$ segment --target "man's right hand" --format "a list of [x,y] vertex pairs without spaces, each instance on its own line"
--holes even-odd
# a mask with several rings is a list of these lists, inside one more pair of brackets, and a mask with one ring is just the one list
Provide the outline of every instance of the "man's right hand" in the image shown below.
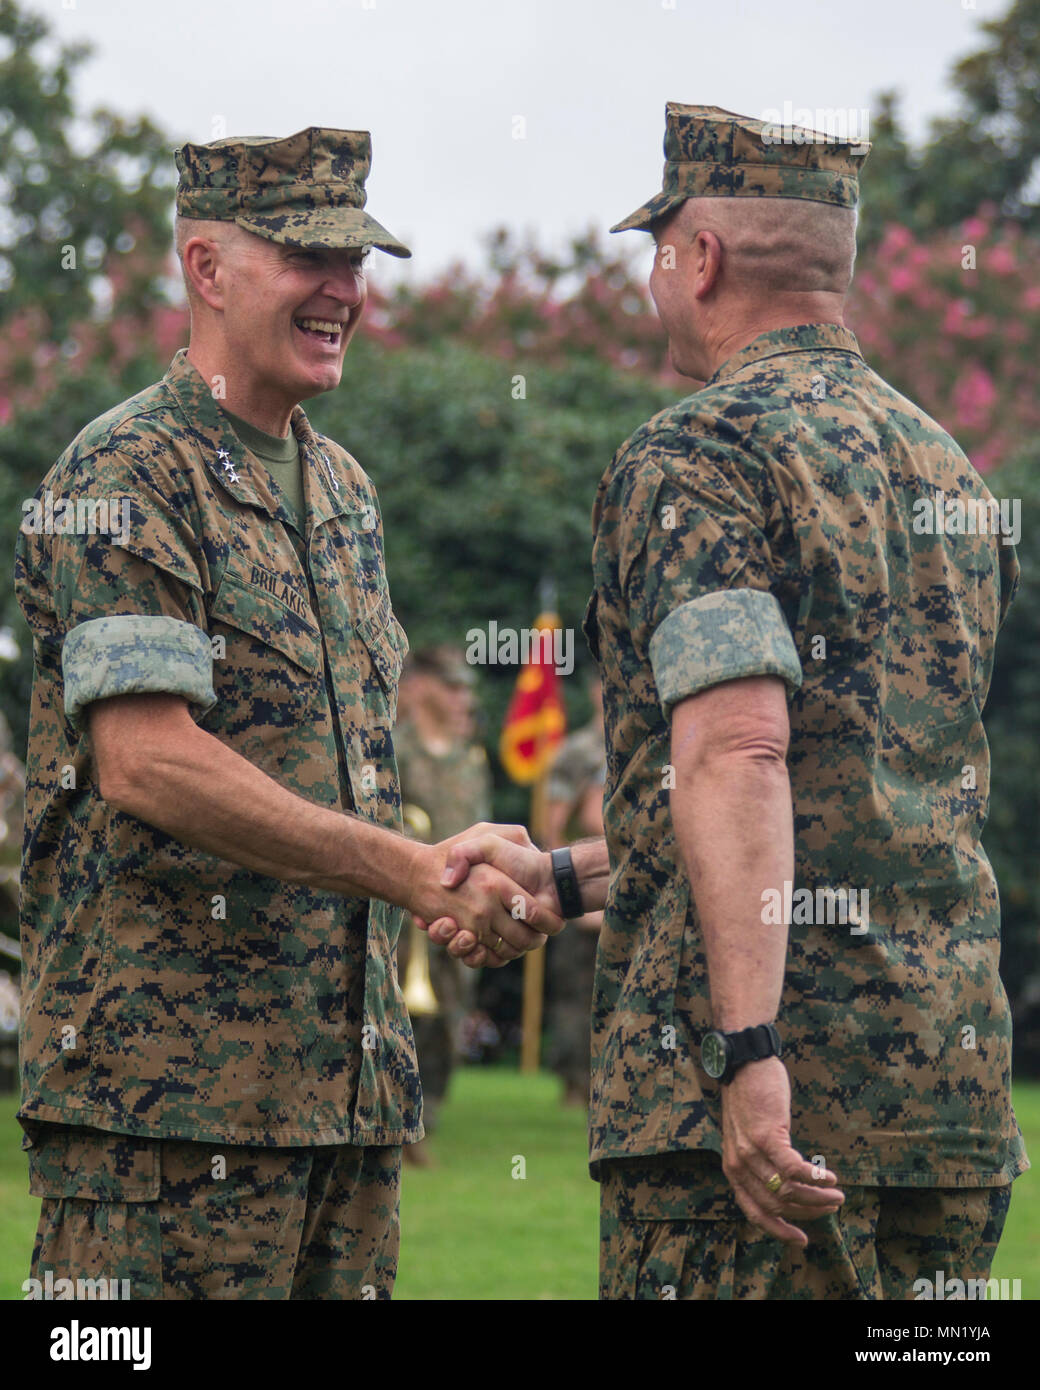
[[[515,885],[521,884],[527,904],[527,924],[553,936],[564,926],[548,853],[538,850],[524,833],[523,838],[513,833],[504,839],[504,831],[515,832],[520,827],[476,826],[438,848],[447,850],[441,883],[456,892],[482,874],[484,867],[490,866],[519,892]],[[512,952],[507,947],[520,945],[517,934],[500,933],[507,945],[499,946],[477,933],[453,910],[438,917],[415,916],[417,925],[428,929],[431,940],[448,946],[448,951],[472,968],[503,965],[525,950],[544,943],[544,937]]]

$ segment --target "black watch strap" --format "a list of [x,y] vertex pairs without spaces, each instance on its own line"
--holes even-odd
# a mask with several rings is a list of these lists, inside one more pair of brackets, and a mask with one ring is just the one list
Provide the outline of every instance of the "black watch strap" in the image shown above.
[[553,876],[560,904],[562,917],[566,920],[574,919],[585,915],[579,884],[569,848],[551,850],[551,860]]
[[777,1029],[771,1023],[752,1027],[725,1035],[731,1047],[729,1063],[724,1083],[730,1080],[737,1069],[748,1062],[782,1055],[782,1047]]

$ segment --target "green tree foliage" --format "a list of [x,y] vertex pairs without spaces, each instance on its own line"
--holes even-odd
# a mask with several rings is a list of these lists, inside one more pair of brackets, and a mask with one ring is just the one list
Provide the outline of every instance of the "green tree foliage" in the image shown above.
[[1021,500],[1022,531],[1017,551],[1021,572],[1019,591],[998,637],[996,665],[984,717],[991,753],[991,809],[983,840],[996,874],[1001,896],[1003,941],[1002,972],[1012,998],[1019,1001],[1016,1022],[1016,1053],[1033,1074],[1040,1074],[1040,990],[1034,989],[1035,1001],[1030,1011],[1025,1008],[1022,983],[1037,969],[1040,947],[1040,884],[1036,839],[1040,816],[1040,528],[1040,446],[1035,442],[1018,458],[987,477],[987,485],[996,497]]
[[[591,587],[591,511],[598,483],[618,445],[647,417],[678,398],[682,392],[626,374],[594,360],[578,360],[556,366],[497,359],[468,346],[391,350],[363,339],[350,347],[343,388],[307,405],[312,422],[348,447],[375,480],[383,513],[388,575],[395,608],[414,647],[442,641],[465,646],[470,629],[487,629],[490,621],[518,629],[529,628],[537,617],[540,581],[550,577],[557,586],[557,612],[572,636],[577,670],[563,682],[572,726],[588,716],[581,672],[592,665],[580,626]],[[529,794],[506,784],[493,754],[517,669],[490,665],[481,671],[481,700],[497,783],[496,814],[523,819]]]
[[859,261],[844,319],[853,330],[867,359],[890,382],[950,430],[981,473],[1018,455],[1035,436],[1040,422],[1040,239],[1011,219],[996,220],[977,214],[949,231],[918,236],[894,222],[886,228],[882,241]]
[[[169,138],[145,117],[132,121],[102,108],[86,119],[77,118],[69,88],[75,73],[90,51],[86,45],[64,46],[52,58],[48,51],[50,28],[47,20],[23,10],[12,0],[0,0],[0,200],[4,208],[0,228],[0,323],[7,337],[19,322],[30,345],[65,344],[73,328],[114,304],[116,312],[141,314],[163,299],[162,280],[169,254],[171,186],[175,180]],[[33,372],[33,354],[28,352],[6,363],[17,382]]]
[[901,127],[895,93],[882,93],[871,122],[872,152],[864,168],[861,245],[872,246],[880,240],[886,223],[896,222],[920,234],[951,227],[991,204],[998,216],[1014,219],[1034,232],[1040,230],[1040,182],[1037,177],[1040,158],[1040,0],[1014,0],[1004,16],[981,23],[984,46],[956,64],[950,79],[959,99],[957,114],[932,121],[929,138],[920,151],[912,150]]
[[636,277],[625,240],[606,239],[594,228],[572,239],[563,255],[548,257],[531,237],[522,241],[502,226],[486,238],[487,263],[479,274],[455,264],[434,281],[418,286],[399,285],[390,296],[374,295],[366,329],[388,345],[436,345],[450,339],[463,341],[502,358],[553,364],[583,359],[601,361],[690,390],[669,366],[666,342],[643,276]]
[[0,0],[0,301],[0,560],[7,581],[0,592],[0,620],[15,632],[22,648],[19,659],[0,668],[0,697],[12,727],[17,752],[24,750],[31,676],[31,647],[9,582],[22,500],[31,496],[54,461],[87,422],[161,373],[172,345],[184,342],[185,313],[165,305],[164,281],[171,255],[172,139],[145,118],[130,120],[102,109],[85,118],[75,108],[70,91],[74,74],[90,53],[87,45],[54,47],[48,21],[8,0]]

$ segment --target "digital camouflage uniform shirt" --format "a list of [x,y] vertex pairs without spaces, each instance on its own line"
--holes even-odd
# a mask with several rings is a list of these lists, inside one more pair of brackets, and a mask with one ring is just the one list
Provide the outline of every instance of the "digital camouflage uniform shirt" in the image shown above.
[[203,380],[180,352],[162,381],[101,417],[81,433],[40,485],[56,498],[127,499],[124,534],[20,534],[15,587],[34,639],[35,670],[29,736],[22,904],[23,951],[22,1122],[56,1121],[137,1135],[277,1146],[386,1145],[423,1137],[412,1034],[397,982],[394,954],[401,910],[263,876],[194,848],[108,805],[99,795],[85,717],[88,702],[135,691],[183,694],[197,724],[289,790],[323,807],[400,829],[400,801],[391,730],[406,639],[391,610],[376,495],[365,473],[345,451],[313,431],[300,407],[291,418],[302,453],[307,521],[305,542],[295,538],[264,470],[239,442]]
[[[621,447],[600,485],[594,511],[594,591],[585,629],[603,677],[608,756],[604,819],[612,866],[593,1003],[592,1160],[705,1149],[720,1152],[720,1091],[699,1065],[700,1040],[712,1026],[704,947],[669,809],[670,711],[679,700],[722,681],[768,673],[786,681],[791,734],[787,760],[794,806],[795,887],[869,890],[869,929],[792,921],[778,1023],[792,1084],[792,1143],[808,1156],[822,1155],[844,1185],[1000,1186],[1028,1166],[1010,1102],[1010,1015],[998,972],[1000,915],[995,879],[979,840],[989,809],[989,756],[981,718],[993,667],[995,637],[1018,580],[1014,548],[992,534],[917,534],[912,509],[918,498],[990,498],[987,488],[950,436],[864,364],[852,332],[831,324],[766,332],[725,362],[702,390],[654,417]],[[774,929],[752,920],[748,932]]]

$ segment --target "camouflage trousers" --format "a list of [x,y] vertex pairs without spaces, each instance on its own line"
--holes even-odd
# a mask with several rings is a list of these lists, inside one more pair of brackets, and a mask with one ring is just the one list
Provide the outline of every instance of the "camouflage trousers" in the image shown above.
[[871,1300],[916,1298],[915,1281],[963,1280],[987,1278],[1009,1208],[1011,1186],[972,1189],[841,1186],[846,1199],[836,1214],[801,1225],[810,1241],[805,1249],[776,1240],[750,1224],[734,1200],[715,1154],[692,1153],[600,1163],[601,1197],[600,1298],[608,1300],[658,1299],[755,1300]]
[[29,1151],[30,1192],[43,1199],[32,1259],[31,1277],[55,1288],[59,1279],[120,1281],[118,1296],[136,1299],[390,1299],[397,1272],[400,1146],[361,1148],[346,1145],[284,1149],[145,1138],[50,1124],[41,1126]]

